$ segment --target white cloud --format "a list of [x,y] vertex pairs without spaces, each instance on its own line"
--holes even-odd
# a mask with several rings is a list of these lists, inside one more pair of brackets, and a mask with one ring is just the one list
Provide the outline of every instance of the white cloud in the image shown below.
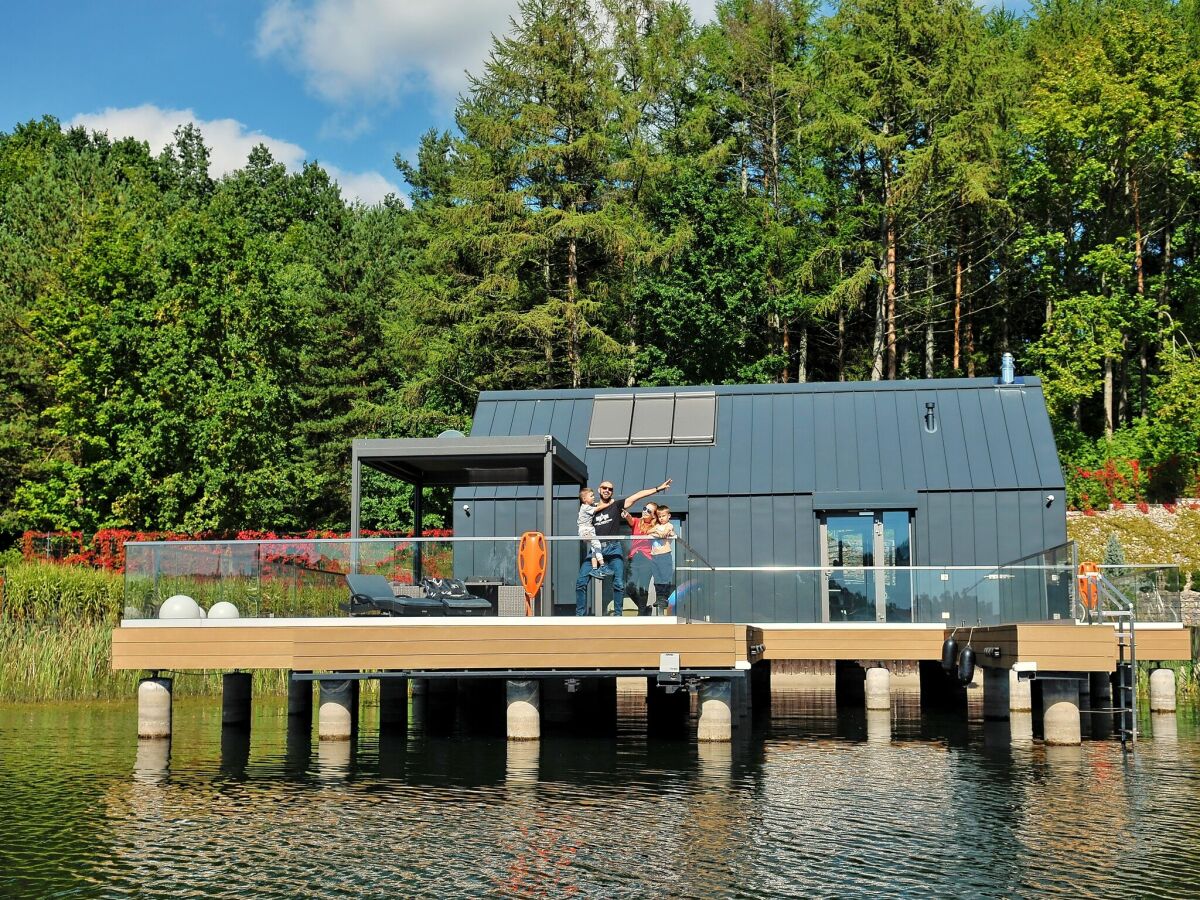
[[162,109],[150,103],[135,107],[121,108],[107,108],[99,112],[75,116],[68,124],[108,133],[113,140],[131,136],[148,143],[154,154],[173,142],[175,129],[190,122],[200,129],[206,145],[210,148],[210,172],[215,178],[244,166],[251,149],[258,144],[267,145],[275,159],[294,170],[301,165],[305,156],[303,148],[291,142],[248,129],[242,123],[232,119],[201,120],[191,109]]
[[[444,101],[466,88],[465,70],[478,75],[491,48],[491,35],[508,32],[510,18],[518,15],[518,0],[272,0],[259,23],[257,50],[262,57],[277,56],[303,73],[312,90],[335,104],[352,100],[393,101],[401,91],[429,88]],[[716,0],[688,0],[695,18],[702,23],[712,19]]]
[[387,101],[403,91],[427,87],[444,96],[452,96],[465,86],[464,69],[478,70],[489,49],[492,32],[503,33],[517,6],[515,0],[288,0],[273,0],[260,21],[257,46],[260,56],[279,56],[304,73],[311,88],[328,100],[342,102],[355,98]]
[[[306,151],[297,144],[256,131],[233,119],[202,120],[190,109],[164,109],[151,104],[125,108],[107,108],[99,112],[77,115],[67,124],[105,133],[115,140],[130,136],[146,142],[155,154],[174,142],[174,132],[179,126],[190,123],[197,127],[210,151],[210,176],[220,177],[244,166],[252,148],[260,143],[267,146],[273,157],[293,172],[299,170],[306,158]],[[388,192],[403,196],[401,189],[378,172],[353,172],[324,164],[323,168],[339,183],[346,199],[357,199],[369,205],[379,202]]]
[[403,199],[408,204],[407,194],[396,184],[390,181],[378,172],[372,171],[355,173],[342,170],[336,166],[323,164],[323,168],[340,186],[344,197],[352,200],[356,199],[367,205],[379,204],[388,194],[394,194]]

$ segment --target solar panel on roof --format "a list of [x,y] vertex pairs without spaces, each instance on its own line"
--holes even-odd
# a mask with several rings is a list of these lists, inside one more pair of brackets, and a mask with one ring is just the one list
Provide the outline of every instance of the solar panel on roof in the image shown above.
[[634,404],[633,394],[598,395],[593,402],[592,418],[588,439],[589,446],[624,446],[629,445]]

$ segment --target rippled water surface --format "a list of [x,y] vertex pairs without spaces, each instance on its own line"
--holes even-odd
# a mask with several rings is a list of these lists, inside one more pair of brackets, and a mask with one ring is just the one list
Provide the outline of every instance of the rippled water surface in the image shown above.
[[773,713],[729,746],[698,746],[694,740],[648,740],[642,700],[623,694],[616,737],[557,737],[527,746],[479,736],[432,735],[418,725],[398,736],[381,734],[369,707],[356,745],[322,744],[287,730],[284,704],[260,699],[249,739],[221,733],[219,699],[177,700],[169,758],[162,743],[137,742],[134,705],[0,706],[0,897],[404,897],[1023,896],[1199,896],[1200,738],[1193,709],[1143,727],[1153,731],[1127,761],[1114,741],[1087,741],[1082,748],[1051,749],[972,719],[921,714],[914,695],[898,694],[891,717],[837,712],[829,692],[775,694]]

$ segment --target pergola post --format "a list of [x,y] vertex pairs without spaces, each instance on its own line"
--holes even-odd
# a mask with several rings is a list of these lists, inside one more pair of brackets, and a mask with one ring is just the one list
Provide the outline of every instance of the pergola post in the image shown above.
[[352,449],[351,522],[351,540],[350,569],[352,573],[358,573],[358,541],[360,537],[361,476],[361,464],[357,449]]
[[552,563],[554,552],[554,543],[551,539],[553,526],[553,483],[554,461],[554,442],[552,436],[546,435],[546,448],[543,463],[544,509],[543,533],[546,537],[546,559],[541,601],[541,615],[546,616],[552,615],[553,570]]
[[418,586],[422,580],[422,544],[420,539],[422,535],[423,513],[422,503],[423,499],[423,481],[415,478],[412,483],[413,489],[412,509],[414,521],[414,537],[418,539],[414,542],[413,559],[413,583]]

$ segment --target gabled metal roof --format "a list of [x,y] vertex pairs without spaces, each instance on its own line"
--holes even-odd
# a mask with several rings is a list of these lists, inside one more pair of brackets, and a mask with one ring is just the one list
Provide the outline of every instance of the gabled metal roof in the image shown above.
[[[620,495],[673,477],[672,494],[720,495],[860,493],[864,497],[924,491],[982,491],[1020,489],[1062,489],[1064,482],[1039,379],[1028,376],[1009,386],[990,378],[902,381],[494,392],[479,395],[472,436],[554,435],[598,478],[613,479]],[[587,447],[593,397],[604,394],[706,391],[717,394],[716,440],[712,446]],[[536,496],[536,488],[479,488],[463,496]],[[932,402],[937,430],[928,432],[924,419]]]

